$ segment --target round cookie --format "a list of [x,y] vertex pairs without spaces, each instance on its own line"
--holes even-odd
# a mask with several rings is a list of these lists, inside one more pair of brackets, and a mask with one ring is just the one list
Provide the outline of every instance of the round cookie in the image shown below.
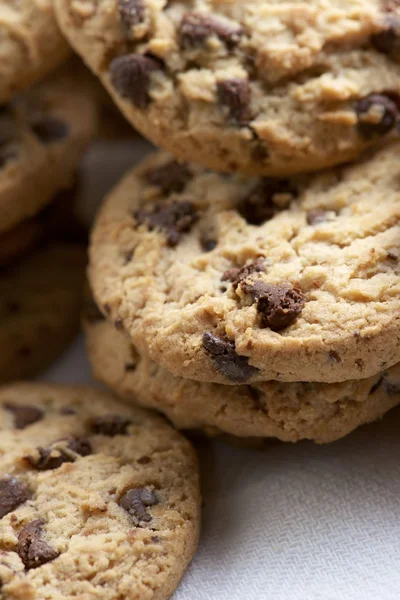
[[310,439],[318,443],[332,442],[346,435],[358,426],[377,419],[400,402],[400,366],[396,365],[385,372],[363,380],[353,380],[336,384],[263,382],[250,385],[227,386],[195,381],[174,376],[146,357],[140,355],[125,336],[104,319],[94,304],[87,304],[84,322],[87,339],[87,348],[95,377],[106,384],[128,402],[136,402],[164,413],[177,428],[193,430],[202,429],[209,435],[227,434],[239,438],[277,438],[286,442],[294,442],[304,439]]
[[11,103],[3,106],[0,112],[0,127],[1,131],[0,152],[0,232],[7,231],[23,220],[35,214],[52,199],[55,193],[71,185],[80,159],[97,126],[97,107],[91,91],[90,84],[86,85],[86,73],[77,61],[73,61],[50,78]]
[[0,76],[1,80],[0,99],[1,104],[5,103],[18,93],[27,88],[52,71],[68,57],[71,51],[60,31],[55,18],[53,0],[8,0],[0,6]]
[[86,262],[86,250],[84,245],[52,242],[48,245],[37,249],[17,263],[0,270],[0,383],[32,377],[51,364],[66,348],[72,342],[78,330]]
[[1,600],[70,600],[77,598],[111,600],[164,600],[174,591],[196,549],[200,517],[200,498],[196,457],[189,443],[160,417],[146,411],[121,404],[111,394],[90,388],[27,383],[5,387],[0,390],[0,491],[0,525],[2,544],[0,559]]
[[139,351],[176,375],[203,381],[232,384],[271,380],[332,382],[369,377],[400,361],[400,187],[400,143],[396,143],[352,166],[337,169],[315,176],[289,180],[250,179],[235,175],[220,175],[195,166],[175,163],[167,154],[156,153],[130,172],[111,193],[98,214],[91,241],[89,274],[96,301],[103,313],[130,336]]
[[400,103],[400,68],[398,58],[400,31],[400,7],[390,0],[319,0],[284,2],[273,0],[199,0],[193,3],[176,0],[91,0],[87,2],[55,1],[61,27],[75,49],[100,78],[126,117],[144,135],[182,160],[190,159],[214,170],[278,176],[328,167],[355,158],[365,148],[397,134]]

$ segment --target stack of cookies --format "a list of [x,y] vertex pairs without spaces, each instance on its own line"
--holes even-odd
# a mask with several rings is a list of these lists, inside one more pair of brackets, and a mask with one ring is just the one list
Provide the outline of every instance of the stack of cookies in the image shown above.
[[400,174],[397,165],[400,154],[400,69],[398,62],[400,15],[393,2],[321,2],[289,4],[266,1],[188,2],[137,0],[95,0],[84,2],[56,1],[59,24],[72,45],[105,86],[127,119],[153,142],[169,152],[157,151],[130,172],[105,200],[92,231],[89,276],[96,306],[90,305],[86,319],[89,352],[96,376],[126,399],[160,410],[178,427],[243,438],[334,441],[364,422],[378,418],[400,401],[399,338]]
[[131,169],[105,198],[92,229],[83,319],[92,371],[111,391],[36,383],[12,383],[0,389],[0,600],[164,600],[174,592],[196,549],[200,518],[199,472],[193,448],[178,430],[194,431],[247,443],[267,440],[331,442],[381,416],[400,401],[400,9],[396,0],[273,0],[12,0],[0,9],[0,51],[2,62],[0,169],[0,341],[6,350],[0,359],[1,383],[34,376],[63,350],[77,331],[87,252],[73,209],[75,173],[86,145],[100,131],[109,140],[116,131],[104,121],[104,102],[77,56],[68,61],[72,47],[100,80],[124,118],[159,148]]

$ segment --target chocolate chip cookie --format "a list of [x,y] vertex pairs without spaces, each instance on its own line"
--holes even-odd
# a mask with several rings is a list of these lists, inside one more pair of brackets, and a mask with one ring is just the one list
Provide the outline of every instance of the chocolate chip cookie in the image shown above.
[[128,600],[164,600],[174,591],[195,551],[200,519],[200,501],[196,459],[190,444],[161,418],[144,410],[120,404],[111,394],[88,388],[28,383],[12,385],[0,390],[0,526],[1,536],[0,575],[2,600],[42,599],[65,600],[76,598],[114,600],[121,598]]
[[117,392],[119,396],[130,402],[136,402],[164,413],[177,428],[195,430],[200,429],[211,435],[226,434],[240,438],[276,438],[288,442],[310,439],[320,443],[332,442],[344,436],[360,425],[375,420],[400,402],[400,366],[394,366],[385,372],[363,380],[353,380],[336,384],[263,382],[250,385],[224,386],[219,384],[203,383],[174,376],[146,357],[140,355],[128,339],[103,317],[94,304],[86,302],[84,322],[87,339],[87,348],[95,377]]
[[79,326],[79,318],[86,261],[86,250],[83,244],[53,242],[36,249],[19,261],[0,269],[0,382],[5,382],[33,377],[59,357],[77,333]]
[[71,51],[61,33],[55,20],[53,0],[8,0],[0,5],[0,76],[1,80],[0,99],[1,104],[8,102],[15,95],[33,84],[48,74],[69,57]]
[[60,71],[30,91],[0,109],[0,232],[7,231],[25,219],[35,214],[52,199],[55,193],[71,185],[80,159],[97,126],[97,110],[96,103],[86,83],[85,72],[78,62],[73,61]]
[[334,382],[369,377],[400,361],[400,225],[400,145],[399,141],[356,164],[314,176],[288,179],[246,178],[239,175],[221,175],[190,165],[177,163],[164,153],[156,153],[130,172],[106,199],[92,233],[90,277],[96,303],[117,328],[125,331],[141,352],[176,375],[208,382],[239,384],[270,380]]
[[56,1],[60,25],[73,46],[103,82],[124,114],[144,135],[182,160],[189,159],[216,170],[278,176],[317,169],[345,162],[359,155],[363,149],[398,135],[400,100],[400,67],[399,63],[400,7],[391,0],[318,0],[283,2],[272,0],[221,0],[189,2],[178,0],[91,0],[86,2]]

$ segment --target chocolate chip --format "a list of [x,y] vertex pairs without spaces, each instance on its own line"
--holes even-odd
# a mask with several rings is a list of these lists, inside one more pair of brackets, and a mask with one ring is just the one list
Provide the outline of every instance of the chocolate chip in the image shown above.
[[152,519],[151,515],[146,511],[146,507],[157,505],[159,502],[158,498],[154,491],[151,491],[145,488],[133,488],[124,493],[119,500],[119,505],[127,512],[128,512],[137,527],[141,523],[149,523]]
[[188,12],[183,17],[179,29],[179,33],[181,45],[186,48],[195,48],[203,46],[205,41],[212,35],[217,36],[228,48],[232,48],[238,44],[242,35],[243,31],[241,27],[215,18],[208,14],[196,12]]
[[217,245],[217,241],[214,239],[208,238],[203,236],[200,240],[200,244],[204,252],[210,252],[215,249]]
[[324,222],[327,220],[327,216],[328,212],[322,209],[314,209],[316,210],[309,211],[306,218],[307,220],[307,224],[313,226],[315,226]]
[[120,415],[115,414],[115,415],[110,414],[97,417],[92,423],[91,427],[94,433],[101,434],[112,437],[118,435],[123,435],[127,434],[127,430],[128,426],[132,423],[132,420]]
[[40,139],[42,143],[47,144],[55,142],[63,139],[68,136],[69,131],[69,127],[67,123],[58,119],[49,117],[33,123],[31,124],[31,128],[35,135]]
[[279,331],[293,324],[304,308],[305,302],[304,294],[297,288],[289,284],[272,285],[262,281],[257,281],[253,284],[241,283],[242,288],[257,304],[257,310],[261,313],[263,326],[267,327],[275,331]]
[[394,58],[400,58],[400,20],[398,15],[394,14],[389,14],[385,17],[384,24],[384,29],[371,37],[371,43],[378,51]]
[[238,211],[249,224],[254,225],[260,225],[274,217],[277,212],[288,204],[297,196],[297,192],[287,179],[263,178],[255,187],[241,202],[238,207]]
[[92,452],[92,448],[90,443],[88,439],[81,437],[70,437],[68,440],[68,449],[77,454],[81,456],[89,456]]
[[355,109],[358,119],[357,127],[360,134],[366,139],[371,139],[385,135],[393,129],[399,116],[398,104],[389,95],[377,94],[371,94],[356,102]]
[[90,323],[94,323],[99,322],[106,320],[104,316],[99,309],[92,296],[85,298],[83,309],[83,313],[85,320]]
[[161,188],[164,194],[168,194],[174,192],[182,192],[187,183],[191,177],[191,173],[186,164],[175,161],[169,161],[167,163],[149,170],[145,174],[145,178],[150,184]]
[[145,8],[143,0],[118,0],[118,7],[121,20],[127,31],[139,24],[143,22],[145,14]]
[[248,364],[248,357],[237,355],[234,343],[227,339],[216,336],[210,332],[204,332],[202,339],[203,347],[212,360],[216,370],[226,378],[236,383],[244,383],[253,376],[257,374],[258,369]]
[[55,469],[67,462],[75,462],[77,455],[84,456],[90,455],[92,451],[90,442],[85,438],[72,437],[65,440],[66,444],[62,444],[63,440],[56,442],[50,446],[45,448],[41,447],[37,447],[38,456],[28,456],[27,461],[34,467],[39,470],[50,470]]
[[243,126],[249,123],[251,119],[250,108],[251,92],[248,80],[244,79],[228,79],[230,80],[219,81],[217,84],[217,95],[219,104],[223,107],[227,108],[228,114],[230,119]]
[[130,99],[137,108],[146,109],[150,101],[149,91],[152,73],[162,70],[162,64],[157,60],[149,56],[138,54],[131,54],[115,58],[111,63],[110,68],[111,83],[123,98]]
[[57,558],[60,553],[55,550],[46,542],[42,539],[43,529],[45,523],[44,519],[37,519],[27,524],[19,533],[18,538],[17,552],[25,566],[26,570],[38,567]]
[[14,510],[29,499],[31,494],[27,485],[16,477],[8,475],[4,475],[0,480],[0,518],[4,517],[5,515]]
[[23,429],[29,425],[35,423],[43,418],[43,411],[35,406],[31,405],[27,405],[11,403],[5,403],[4,408],[12,413],[14,417],[14,426],[18,429]]
[[144,208],[137,210],[134,215],[138,225],[145,224],[150,231],[157,230],[163,231],[166,235],[168,245],[172,247],[176,246],[179,242],[181,238],[181,234],[189,232],[198,218],[196,210],[191,202],[185,201],[171,203],[167,205],[159,204],[155,204],[151,211]]
[[265,257],[259,257],[253,262],[241,268],[242,269],[236,268],[230,269],[224,272],[222,276],[222,281],[230,281],[233,285],[234,289],[235,288],[246,280],[253,275],[261,272],[265,272]]

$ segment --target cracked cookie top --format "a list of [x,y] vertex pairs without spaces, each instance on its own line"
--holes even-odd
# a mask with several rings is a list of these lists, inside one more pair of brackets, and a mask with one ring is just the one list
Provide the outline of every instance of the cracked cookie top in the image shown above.
[[88,388],[55,386],[43,384],[17,384],[1,389],[0,394],[0,581],[3,600],[42,599],[63,600],[77,597],[94,598],[100,596],[106,600],[139,598],[146,600],[167,598],[175,588],[195,550],[199,523],[199,496],[196,460],[189,443],[160,418],[142,410],[122,405],[110,394]]
[[286,179],[248,178],[238,175],[220,175],[189,164],[178,168],[169,155],[156,153],[130,172],[110,194],[99,213],[92,237],[89,275],[97,304],[105,315],[128,334],[140,351],[178,376],[233,385],[265,380],[330,382],[369,377],[400,361],[398,339],[400,323],[399,221],[400,209],[399,171],[400,143],[395,143],[353,165],[311,176]]
[[400,10],[398,2],[390,0],[232,0],[228,2],[219,0],[56,0],[60,25],[74,47],[102,80],[126,116],[144,135],[182,160],[189,159],[216,170],[279,176],[318,169],[345,162],[359,155],[363,149],[398,135],[400,100]]

